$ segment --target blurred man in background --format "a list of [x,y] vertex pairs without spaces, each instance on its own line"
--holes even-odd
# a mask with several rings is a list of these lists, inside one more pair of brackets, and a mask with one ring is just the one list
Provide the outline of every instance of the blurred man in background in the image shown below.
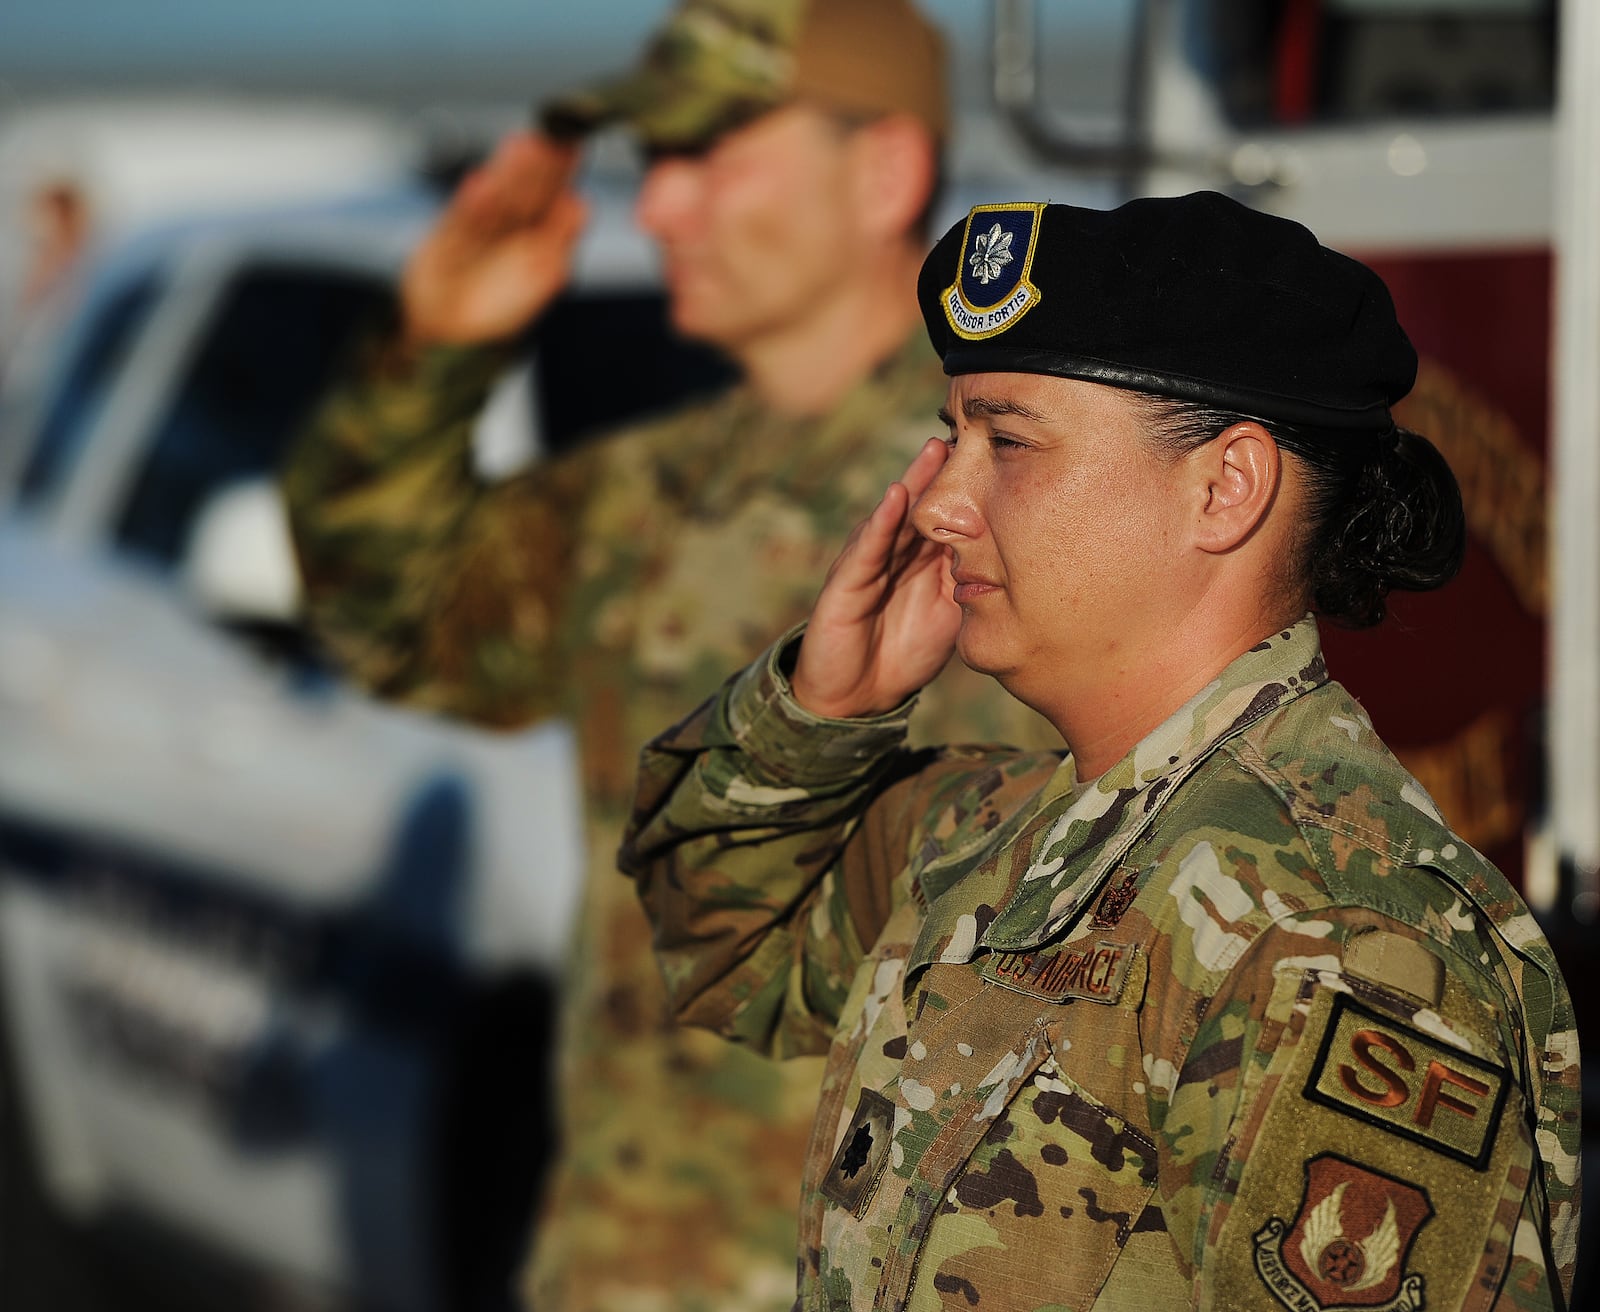
[[[513,136],[466,181],[406,269],[401,327],[327,403],[291,457],[285,481],[313,619],[338,658],[379,694],[499,727],[565,714],[579,727],[591,876],[567,979],[559,1066],[563,1138],[537,1226],[527,1297],[542,1312],[624,1308],[781,1309],[792,1304],[798,1180],[821,1070],[813,1059],[770,1066],[713,1038],[672,1028],[642,914],[613,865],[639,746],[807,611],[819,576],[847,533],[931,434],[944,380],[920,330],[915,289],[947,126],[942,38],[907,0],[683,0],[632,73],[547,106],[544,133]],[[511,480],[484,486],[472,474],[472,426],[515,339],[564,287],[585,208],[572,186],[579,136],[617,120],[629,124],[650,154],[636,218],[659,245],[674,328],[731,356],[743,381],[723,395],[604,437]],[[1054,734],[963,671],[949,671],[924,699],[929,737],[999,738],[1055,746]],[[629,359],[611,361],[619,389],[628,386]]]

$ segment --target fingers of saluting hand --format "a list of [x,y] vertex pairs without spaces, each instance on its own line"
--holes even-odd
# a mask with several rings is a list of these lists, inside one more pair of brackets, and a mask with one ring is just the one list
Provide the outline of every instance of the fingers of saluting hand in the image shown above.
[[507,138],[491,158],[463,182],[444,215],[414,251],[402,279],[405,337],[413,346],[439,342],[482,342],[506,339],[539,315],[566,282],[571,258],[585,220],[585,204],[570,183],[579,158],[576,149],[527,132]]
[[529,132],[518,132],[505,137],[487,161],[467,175],[451,204],[452,214],[473,225],[495,230],[541,223],[551,212],[557,201],[570,190],[580,159],[578,148]]
[[[855,528],[827,577],[854,588],[866,587],[880,589],[891,583],[887,575],[922,558],[937,556],[942,562],[948,553],[923,539],[911,524],[909,510],[932,482],[947,457],[947,446],[937,439],[930,439],[899,481],[891,484],[869,517]],[[941,565],[940,578],[946,573]]]
[[944,460],[941,443],[919,455],[904,479],[891,485],[868,518],[859,525],[836,560],[814,608],[790,686],[799,703],[818,714],[840,718],[883,713],[900,704],[937,674],[951,655],[962,615],[952,599],[947,549],[919,536],[911,526],[909,512],[916,494],[927,487]]
[[902,539],[909,501],[906,489],[899,482],[891,484],[869,516],[854,529],[830,569],[824,591],[824,599],[831,595],[843,598],[845,594],[878,593],[887,585],[887,576],[897,546]]
[[939,438],[929,438],[899,481],[907,489],[912,505],[923,495],[943,467],[949,455],[949,445]]

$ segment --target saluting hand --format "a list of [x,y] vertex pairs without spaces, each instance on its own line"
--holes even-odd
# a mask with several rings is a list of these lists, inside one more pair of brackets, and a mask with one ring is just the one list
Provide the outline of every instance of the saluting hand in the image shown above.
[[410,258],[402,279],[404,330],[409,344],[472,343],[496,341],[512,336],[536,318],[568,281],[571,256],[585,219],[585,204],[570,185],[578,163],[578,149],[526,131],[508,136],[485,163],[466,176],[437,222]]
[[910,509],[937,474],[949,453],[944,442],[931,438],[898,482],[892,483],[871,515],[855,528],[832,566],[810,617],[791,685],[798,702],[814,714],[835,718],[865,717],[890,711],[936,676],[953,653],[961,622],[961,608],[953,601],[948,548],[921,537],[910,525]]

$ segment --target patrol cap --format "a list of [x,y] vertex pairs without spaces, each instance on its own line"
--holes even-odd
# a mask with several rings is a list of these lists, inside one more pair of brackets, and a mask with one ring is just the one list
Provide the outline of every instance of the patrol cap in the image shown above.
[[1418,363],[1383,281],[1367,266],[1321,245],[1310,231],[1293,221],[1257,212],[1213,191],[1179,197],[1138,199],[1109,212],[1057,204],[1020,203],[979,205],[942,237],[921,267],[919,298],[927,330],[948,374],[997,371],[1047,374],[1079,379],[1212,405],[1259,418],[1354,431],[1386,430],[1392,426],[1389,407],[1411,390]]
[[634,70],[552,99],[539,112],[546,132],[571,139],[616,122],[628,123],[648,145],[666,149],[694,149],[782,104],[802,99],[847,113],[869,115],[903,112],[917,117],[942,141],[947,129],[944,44],[938,29],[917,11],[911,0],[679,0]]

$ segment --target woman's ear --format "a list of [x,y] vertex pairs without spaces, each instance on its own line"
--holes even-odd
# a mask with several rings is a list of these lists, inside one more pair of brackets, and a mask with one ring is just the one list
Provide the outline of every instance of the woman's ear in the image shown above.
[[1261,424],[1248,420],[1234,425],[1191,453],[1198,510],[1194,527],[1196,545],[1202,550],[1219,554],[1232,550],[1250,538],[1264,522],[1279,493],[1282,475],[1282,458],[1275,439]]

